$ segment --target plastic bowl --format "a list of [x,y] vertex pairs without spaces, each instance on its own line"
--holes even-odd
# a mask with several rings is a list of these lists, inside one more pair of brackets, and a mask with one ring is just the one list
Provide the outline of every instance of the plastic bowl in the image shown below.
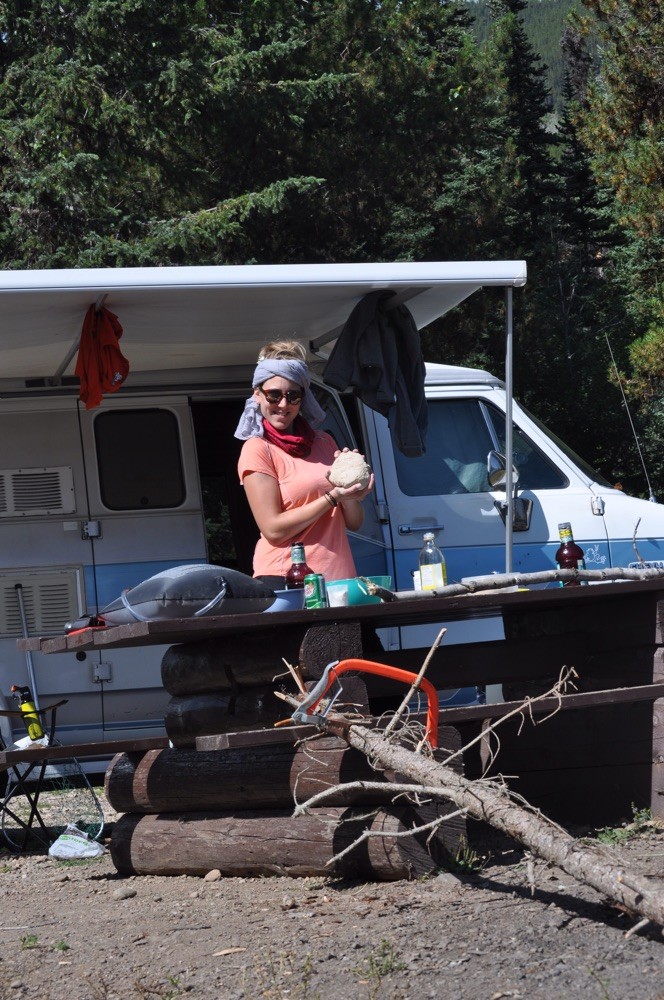
[[[369,604],[377,604],[381,603],[381,599],[377,596],[370,596],[365,590],[362,579],[357,578],[341,580],[329,581],[328,588],[337,584],[343,584],[347,586],[348,592],[348,602],[349,606],[353,606]],[[390,576],[370,576],[365,578],[387,589],[390,589],[392,581]]]
[[275,590],[275,599],[274,603],[264,610],[267,612],[274,612],[298,610],[302,610],[304,606],[304,588],[299,589],[279,590]]

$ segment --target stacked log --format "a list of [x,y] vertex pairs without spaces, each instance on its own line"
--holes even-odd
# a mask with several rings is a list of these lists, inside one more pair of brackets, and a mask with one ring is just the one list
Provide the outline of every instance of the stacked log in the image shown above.
[[[459,818],[444,824],[433,838],[429,830],[406,837],[393,835],[416,829],[451,810],[447,805],[422,805],[401,797],[395,807],[391,781],[399,776],[374,771],[364,756],[336,737],[322,736],[311,726],[275,728],[273,724],[291,713],[273,692],[281,686],[292,693],[294,684],[284,660],[297,668],[303,683],[313,683],[331,661],[362,656],[362,635],[358,623],[310,626],[302,638],[302,629],[281,626],[274,632],[227,637],[170,647],[162,661],[162,684],[171,697],[164,720],[171,749],[116,755],[106,774],[106,795],[113,809],[124,814],[114,826],[109,849],[120,874],[204,874],[216,868],[224,875],[311,874],[391,880],[422,875],[439,866],[444,857],[456,854],[466,829]],[[366,686],[362,678],[347,676],[334,708],[354,716],[370,714]],[[293,806],[323,790],[340,786],[324,806],[294,820]],[[458,731],[447,728],[445,745],[452,750],[461,746]],[[381,782],[378,790],[344,788],[348,782]],[[371,834],[342,857],[336,857],[364,834]]]
[[[420,826],[451,810],[444,804],[417,805],[401,798],[395,807],[391,782],[399,776],[373,771],[365,756],[335,737],[316,735],[311,727],[228,734],[198,739],[199,749],[176,748],[139,754],[119,754],[106,774],[106,794],[111,807],[124,814],[112,829],[111,856],[120,874],[201,875],[216,868],[224,875],[310,874],[392,880],[425,875],[457,853],[466,831],[460,817],[443,824],[432,839],[428,831],[409,837],[391,836]],[[323,808],[314,808],[307,816],[292,818],[293,805],[326,788],[363,780],[383,783],[385,789],[374,791],[339,788]],[[442,741],[448,752],[461,746],[458,732],[446,726]],[[373,835],[330,866],[330,861],[366,831]]]
[[361,627],[356,623],[332,624],[308,627],[303,639],[301,627],[282,626],[273,634],[268,631],[171,646],[165,653],[161,666],[163,688],[172,696],[165,714],[166,731],[173,746],[193,748],[197,737],[201,736],[271,727],[287,713],[274,692],[289,674],[283,660],[299,667],[304,680],[318,680],[329,661],[362,655]]
[[[182,875],[203,876],[215,868],[224,876],[290,875],[295,876],[331,875],[380,881],[394,881],[428,874],[442,859],[439,842],[427,843],[427,833],[405,838],[390,837],[420,824],[421,814],[414,808],[380,810],[368,816],[366,809],[316,809],[315,815],[292,818],[292,810],[273,811],[268,816],[262,811],[152,815],[129,815],[120,822],[117,835],[113,834],[111,851],[114,864],[121,874]],[[353,843],[366,829],[376,834],[329,867],[330,860]]]

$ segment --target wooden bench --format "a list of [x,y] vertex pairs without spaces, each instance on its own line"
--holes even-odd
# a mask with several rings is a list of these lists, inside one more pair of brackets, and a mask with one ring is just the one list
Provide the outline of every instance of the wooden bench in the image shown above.
[[[57,709],[67,701],[63,700],[36,711],[48,740],[47,745],[35,744],[22,748],[3,748],[0,752],[0,776],[5,775],[6,779],[0,792],[0,818],[3,839],[10,850],[24,851],[35,843],[46,849],[54,839],[40,811],[39,800],[49,776],[47,770],[50,762],[68,762],[76,767],[78,782],[82,781],[99,816],[99,830],[103,825],[102,808],[91,786],[81,774],[79,759],[101,758],[120,753],[144,752],[153,749],[165,749],[168,745],[167,737],[155,737],[60,745],[55,740]],[[23,716],[20,711],[2,710],[0,714],[14,718]]]
[[63,745],[29,747],[24,749],[5,749],[0,752],[0,772],[16,764],[27,764],[35,762],[65,759],[101,758],[121,753],[143,752],[153,749],[166,749],[169,744],[168,737],[147,737],[145,738],[127,739]]

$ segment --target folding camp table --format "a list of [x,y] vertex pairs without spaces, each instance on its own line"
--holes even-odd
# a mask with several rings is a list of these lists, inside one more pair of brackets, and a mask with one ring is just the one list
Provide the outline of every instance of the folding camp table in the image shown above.
[[[7,773],[7,782],[1,795],[0,812],[3,839],[11,850],[25,851],[32,836],[48,847],[51,841],[48,830],[39,810],[39,800],[43,787],[48,759],[40,753],[40,745],[37,741],[31,745],[32,757],[28,753],[27,748],[22,752],[10,752],[0,736],[0,749],[12,755],[13,759],[0,763],[0,773]],[[39,717],[46,736],[44,751],[54,743],[57,709],[67,703],[66,698],[44,708],[34,710]],[[27,819],[18,814],[16,803],[23,796],[29,804]],[[0,710],[0,716],[22,719],[23,715],[20,710]],[[11,822],[18,830],[16,837],[8,835],[6,831]],[[35,749],[40,755],[34,757]]]

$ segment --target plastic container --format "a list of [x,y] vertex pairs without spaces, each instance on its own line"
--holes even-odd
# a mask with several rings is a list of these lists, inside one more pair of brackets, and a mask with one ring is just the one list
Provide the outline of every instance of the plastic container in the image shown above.
[[[343,580],[331,581],[327,584],[328,591],[336,585],[343,585],[347,587],[348,601],[348,606],[355,606],[369,604],[378,604],[382,602],[378,596],[371,597],[365,590],[362,580],[357,578]],[[365,578],[387,589],[391,589],[392,579],[390,576],[370,576]]]

